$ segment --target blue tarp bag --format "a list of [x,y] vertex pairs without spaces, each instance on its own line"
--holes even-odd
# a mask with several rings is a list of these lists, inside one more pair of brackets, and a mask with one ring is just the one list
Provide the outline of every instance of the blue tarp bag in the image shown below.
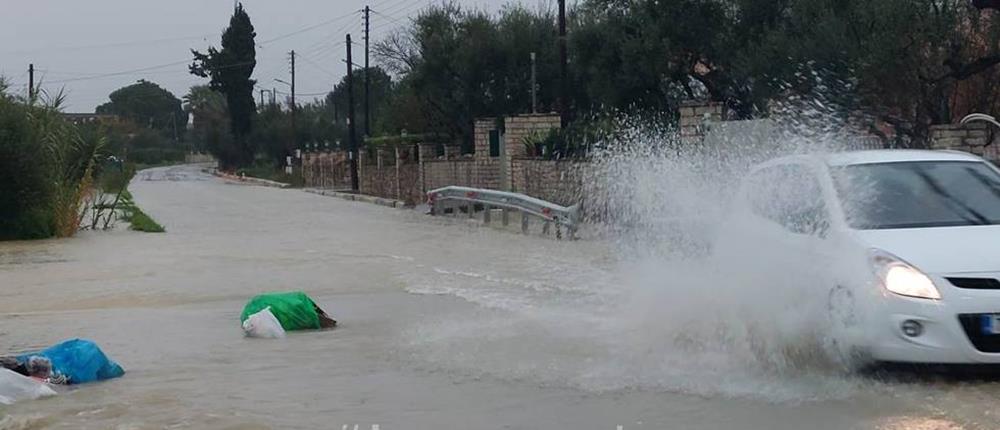
[[125,372],[121,366],[108,358],[94,342],[82,339],[73,339],[61,343],[39,352],[20,355],[17,360],[25,362],[32,356],[41,356],[49,359],[52,363],[53,371],[68,376],[70,384],[79,384],[115,378],[123,376]]

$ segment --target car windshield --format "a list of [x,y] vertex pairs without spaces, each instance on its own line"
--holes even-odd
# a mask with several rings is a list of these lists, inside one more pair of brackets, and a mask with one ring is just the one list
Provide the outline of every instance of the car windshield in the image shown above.
[[917,162],[896,162],[853,165],[834,169],[833,173],[848,223],[852,228],[866,230],[904,228],[916,228],[1000,224],[1000,175],[986,163],[970,161],[921,161]]

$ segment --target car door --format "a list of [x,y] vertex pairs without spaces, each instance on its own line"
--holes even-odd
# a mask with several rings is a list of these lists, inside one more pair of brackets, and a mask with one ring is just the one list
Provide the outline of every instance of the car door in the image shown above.
[[742,257],[748,263],[747,272],[754,274],[775,288],[781,287],[789,294],[804,294],[829,290],[829,263],[835,250],[830,237],[832,221],[828,194],[817,169],[805,162],[792,162],[765,167],[753,172],[743,187],[745,225],[740,226],[742,239]]

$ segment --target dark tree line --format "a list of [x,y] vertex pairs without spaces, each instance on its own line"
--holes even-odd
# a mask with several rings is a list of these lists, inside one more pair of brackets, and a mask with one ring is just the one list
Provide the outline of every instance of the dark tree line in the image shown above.
[[[837,113],[860,127],[900,144],[921,145],[931,125],[952,122],[968,113],[1000,111],[1000,21],[995,0],[584,0],[569,11],[569,117],[592,118],[611,112],[627,112],[673,122],[679,104],[692,99],[724,102],[738,118],[769,116],[776,101],[815,98],[836,107]],[[554,10],[510,5],[493,14],[445,3],[422,10],[407,25],[375,44],[374,53],[381,67],[355,73],[355,111],[359,132],[365,120],[362,85],[367,74],[372,80],[372,135],[435,133],[467,145],[471,142],[473,119],[531,112],[531,54],[535,53],[539,112],[556,110],[560,85],[557,25]],[[298,147],[347,145],[347,81],[340,81],[325,99],[297,104],[298,128],[292,133],[288,106],[253,106],[254,29],[245,11],[238,7],[224,35],[221,48],[196,53],[192,73],[211,78],[210,90],[222,95],[224,103],[200,126],[197,113],[206,103],[187,103],[203,139],[227,166],[247,165],[259,154],[280,163],[293,141]],[[230,127],[226,133],[205,128],[205,124]]]
[[[769,102],[793,94],[835,100],[845,111],[863,111],[870,130],[915,143],[926,138],[928,125],[950,122],[971,111],[995,112],[1000,105],[996,64],[1000,62],[1000,19],[995,12],[978,8],[997,8],[995,0],[940,0],[586,0],[570,12],[570,106],[577,117],[610,109],[673,117],[677,104],[685,100],[708,99],[725,103],[740,117],[766,116]],[[495,16],[446,4],[423,10],[410,27],[380,42],[376,50],[386,67],[399,76],[396,110],[419,114],[421,126],[469,139],[471,118],[530,111],[529,54],[537,51],[542,110],[552,108],[558,86],[555,19],[551,10],[532,11],[518,6],[507,7]],[[819,79],[803,78],[803,73],[823,77]]]

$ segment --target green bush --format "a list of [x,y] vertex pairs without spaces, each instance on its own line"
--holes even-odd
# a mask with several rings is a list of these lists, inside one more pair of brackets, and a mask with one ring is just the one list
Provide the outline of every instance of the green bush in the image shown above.
[[54,187],[49,179],[50,163],[41,147],[40,135],[28,119],[29,109],[23,105],[0,94],[0,239],[34,239],[48,237],[53,234],[53,221],[50,204],[54,195]]
[[63,99],[59,94],[42,104],[27,102],[0,92],[0,239],[35,239],[53,235],[64,237],[73,235],[80,226],[81,203],[92,188],[96,163],[101,156],[105,141],[102,137],[84,135],[62,117],[59,107]]

